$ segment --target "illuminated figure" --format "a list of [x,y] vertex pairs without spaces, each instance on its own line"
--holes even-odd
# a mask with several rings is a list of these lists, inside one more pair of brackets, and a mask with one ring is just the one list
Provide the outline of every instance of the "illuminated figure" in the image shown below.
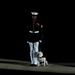
[[43,24],[40,23],[37,18],[39,13],[37,12],[31,12],[32,18],[30,25],[27,25],[27,43],[29,44],[30,50],[30,54],[31,66],[37,66],[38,60],[35,54],[39,51],[39,43],[42,43],[43,35]]

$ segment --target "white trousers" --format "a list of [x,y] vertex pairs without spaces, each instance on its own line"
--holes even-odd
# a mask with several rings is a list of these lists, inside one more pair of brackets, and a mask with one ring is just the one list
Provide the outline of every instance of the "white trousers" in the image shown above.
[[30,52],[30,56],[31,64],[33,64],[37,65],[38,61],[37,56],[36,58],[35,53],[39,51],[39,42],[33,42],[35,43],[29,42]]

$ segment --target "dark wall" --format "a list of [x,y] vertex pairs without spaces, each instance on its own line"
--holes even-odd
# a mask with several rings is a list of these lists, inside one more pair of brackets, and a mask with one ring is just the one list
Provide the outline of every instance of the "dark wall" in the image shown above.
[[6,24],[6,26],[3,26],[3,32],[2,36],[3,35],[2,39],[3,39],[1,44],[2,44],[1,52],[0,57],[3,58],[7,58],[19,60],[25,60],[29,61],[30,60],[29,53],[29,47],[27,43],[26,42],[26,29],[25,27],[27,24],[31,19],[30,11],[33,11],[33,10],[36,11],[36,10],[39,11],[39,16],[38,16],[40,20],[44,25],[44,36],[43,43],[41,45],[42,50],[44,53],[44,54],[47,58],[49,62],[74,62],[74,57],[75,55],[73,54],[74,52],[74,43],[73,45],[74,37],[72,23],[73,23],[71,17],[71,13],[69,7],[64,7],[60,4],[61,5],[53,5],[55,6],[51,5],[50,9],[48,6],[47,10],[45,7],[44,9],[39,7],[37,9],[33,8],[30,8],[30,10],[29,9],[28,7],[26,10],[24,6],[17,6],[13,11],[9,12],[9,10],[6,11],[10,13],[6,13],[8,14],[8,16],[4,16],[5,19],[2,20],[5,22],[5,21],[7,22],[3,24]]

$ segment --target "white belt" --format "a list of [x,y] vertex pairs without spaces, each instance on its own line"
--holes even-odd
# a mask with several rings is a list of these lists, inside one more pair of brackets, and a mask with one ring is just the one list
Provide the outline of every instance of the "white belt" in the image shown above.
[[39,33],[39,31],[36,31],[32,32],[34,31],[29,31],[29,33]]

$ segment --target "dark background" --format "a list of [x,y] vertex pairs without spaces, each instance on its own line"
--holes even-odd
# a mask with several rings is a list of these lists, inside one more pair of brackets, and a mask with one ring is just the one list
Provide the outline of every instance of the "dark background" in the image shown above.
[[29,12],[34,11],[38,11],[39,13],[38,18],[39,16],[39,20],[43,23],[44,27],[44,37],[42,45],[41,43],[41,48],[44,53],[44,56],[46,56],[48,61],[51,62],[74,62],[75,59],[73,58],[75,57],[74,50],[75,50],[74,45],[74,18],[73,20],[74,14],[74,9],[73,11],[74,6],[75,5],[73,5],[69,2],[70,3],[66,2],[55,2],[45,3],[41,1],[42,2],[35,1],[31,1],[33,2],[26,3],[26,2],[21,4],[20,2],[18,3],[17,3],[6,5],[3,7],[2,6],[1,21],[1,41],[0,58],[2,58],[13,59],[26,61],[30,61],[29,52],[29,47],[27,43],[26,42],[26,29],[25,27],[27,24],[31,19],[31,13]]

